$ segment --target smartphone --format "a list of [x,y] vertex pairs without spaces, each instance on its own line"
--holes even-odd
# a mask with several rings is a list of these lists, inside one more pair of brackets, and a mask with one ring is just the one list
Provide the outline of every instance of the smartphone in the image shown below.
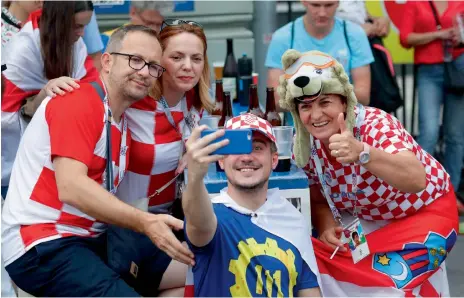
[[[219,154],[220,155],[231,155],[250,154],[252,151],[252,129],[226,129],[224,135],[211,142],[213,143],[218,142],[228,138],[229,144],[214,151],[211,155]],[[201,138],[209,134],[213,133],[218,130],[203,130],[201,133]]]

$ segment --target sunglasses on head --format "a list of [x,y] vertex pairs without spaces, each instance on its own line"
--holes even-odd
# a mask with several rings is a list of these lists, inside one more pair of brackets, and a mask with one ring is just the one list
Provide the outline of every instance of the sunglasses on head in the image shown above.
[[184,24],[193,26],[198,27],[202,29],[203,28],[199,23],[192,21],[176,19],[167,19],[165,20],[164,20],[160,29],[160,32],[165,28],[169,26],[179,26]]

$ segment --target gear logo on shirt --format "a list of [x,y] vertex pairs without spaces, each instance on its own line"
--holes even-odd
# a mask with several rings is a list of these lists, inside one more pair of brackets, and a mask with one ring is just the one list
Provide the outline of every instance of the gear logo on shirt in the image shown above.
[[[229,271],[235,275],[235,284],[230,289],[231,297],[251,297],[262,296],[293,297],[293,290],[296,285],[298,275],[295,264],[295,255],[290,249],[284,251],[278,247],[277,240],[266,238],[266,243],[258,244],[254,238],[250,238],[245,241],[240,241],[237,247],[241,253],[236,260],[231,260],[229,264]],[[266,263],[264,258],[270,258],[277,260],[279,264],[285,270],[269,270],[269,268],[263,268],[263,263]],[[256,281],[252,286],[248,282],[246,277],[251,275],[256,277]],[[261,257],[260,262],[256,262],[251,260]],[[282,289],[282,284],[288,285],[288,289]],[[288,278],[288,282],[282,282],[283,278]],[[263,282],[263,275],[265,279]]]

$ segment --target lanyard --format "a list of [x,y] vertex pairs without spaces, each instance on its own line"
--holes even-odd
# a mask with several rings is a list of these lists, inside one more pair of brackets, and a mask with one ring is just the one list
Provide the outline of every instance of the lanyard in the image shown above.
[[[109,104],[106,87],[102,79],[103,86],[104,90],[104,97],[101,96],[104,106],[105,112],[106,134],[107,134],[106,143],[106,160],[107,160],[105,172],[107,173],[103,175],[104,184],[106,181],[106,186],[107,190],[113,194],[115,194],[119,185],[123,179],[125,174],[126,162],[127,144],[127,122],[125,116],[126,115],[122,115],[122,131],[123,131],[120,148],[119,165],[119,176],[118,185],[114,185],[114,176],[112,162],[112,143],[111,139],[112,113],[109,107]],[[95,83],[94,87],[99,84]]]
[[[181,151],[181,158],[184,152],[185,148],[185,142],[183,134],[179,130],[178,126],[175,123],[174,119],[167,103],[163,96],[159,101],[168,120],[171,125],[174,129],[181,137],[183,147]],[[181,101],[181,109],[184,116],[184,120],[190,132],[191,133],[195,125],[190,113],[187,111],[186,100],[185,96]],[[148,200],[158,195],[174,182],[175,182],[181,173],[179,173],[172,179],[166,183],[149,196],[148,195]]]
[[[167,118],[171,125],[182,138],[183,143],[184,142],[184,138],[182,133],[179,130],[177,125],[176,125],[171,112],[167,103],[167,102],[163,96],[159,101]],[[188,113],[186,103],[186,99],[185,97],[181,99],[181,109],[183,113],[185,123],[188,127],[190,134],[195,126],[195,124],[193,118],[189,112]]]
[[[314,161],[316,168],[317,175],[323,189],[323,193],[328,203],[332,213],[335,219],[343,226],[341,214],[339,212],[330,196],[329,186],[324,176],[320,160],[317,154],[317,151],[314,140],[311,134],[310,139],[312,149],[311,150],[311,155]],[[353,215],[357,218],[357,210],[356,206],[357,202],[356,191],[357,193],[358,177],[357,173],[360,169],[360,165],[351,164],[352,174],[352,192],[354,195],[354,200]],[[361,141],[361,127],[364,121],[365,115],[365,109],[363,105],[358,105],[359,112],[357,116],[356,123],[355,133],[357,141]],[[348,194],[348,199],[350,196]]]

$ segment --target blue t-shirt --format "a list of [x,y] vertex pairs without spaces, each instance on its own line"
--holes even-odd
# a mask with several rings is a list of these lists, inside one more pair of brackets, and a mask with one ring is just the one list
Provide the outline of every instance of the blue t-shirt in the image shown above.
[[[302,52],[306,52],[312,50],[317,50],[326,53],[330,55],[342,64],[347,74],[351,77],[351,70],[372,63],[374,60],[368,39],[363,29],[358,25],[346,20],[346,27],[351,53],[344,35],[343,26],[343,20],[336,18],[333,29],[328,35],[319,40],[309,35],[304,27],[303,17],[300,17],[295,20],[293,49]],[[269,46],[265,63],[265,67],[282,69],[281,59],[285,51],[290,49],[292,23],[289,23],[277,30],[273,35],[272,40]]]
[[251,222],[251,216],[242,214],[221,204],[213,204],[218,223],[217,230],[211,242],[205,246],[200,248],[194,246],[187,240],[192,251],[195,255],[196,264],[193,269],[194,277],[195,297],[213,296],[220,297],[251,297],[272,297],[280,295],[284,297],[296,296],[299,290],[318,287],[317,278],[303,259],[296,247],[289,242],[262,229]]
[[[333,29],[328,35],[321,39],[317,39],[308,34],[304,26],[303,17],[299,17],[294,22],[294,28],[293,49],[303,53],[312,50],[317,50],[326,53],[330,55],[342,64],[351,82],[351,70],[374,62],[373,56],[367,36],[361,26],[346,20],[346,28],[350,49],[344,34],[343,23],[344,21],[336,17]],[[282,69],[281,59],[286,50],[290,49],[292,35],[291,33],[292,21],[276,31],[273,35],[269,46],[265,63],[265,67]],[[285,112],[286,125],[293,125],[293,119],[289,112]]]
[[100,34],[96,17],[95,11],[94,10],[90,21],[86,26],[85,25],[83,39],[85,44],[86,44],[88,54],[93,54],[98,52],[102,50],[103,48],[103,43]]

